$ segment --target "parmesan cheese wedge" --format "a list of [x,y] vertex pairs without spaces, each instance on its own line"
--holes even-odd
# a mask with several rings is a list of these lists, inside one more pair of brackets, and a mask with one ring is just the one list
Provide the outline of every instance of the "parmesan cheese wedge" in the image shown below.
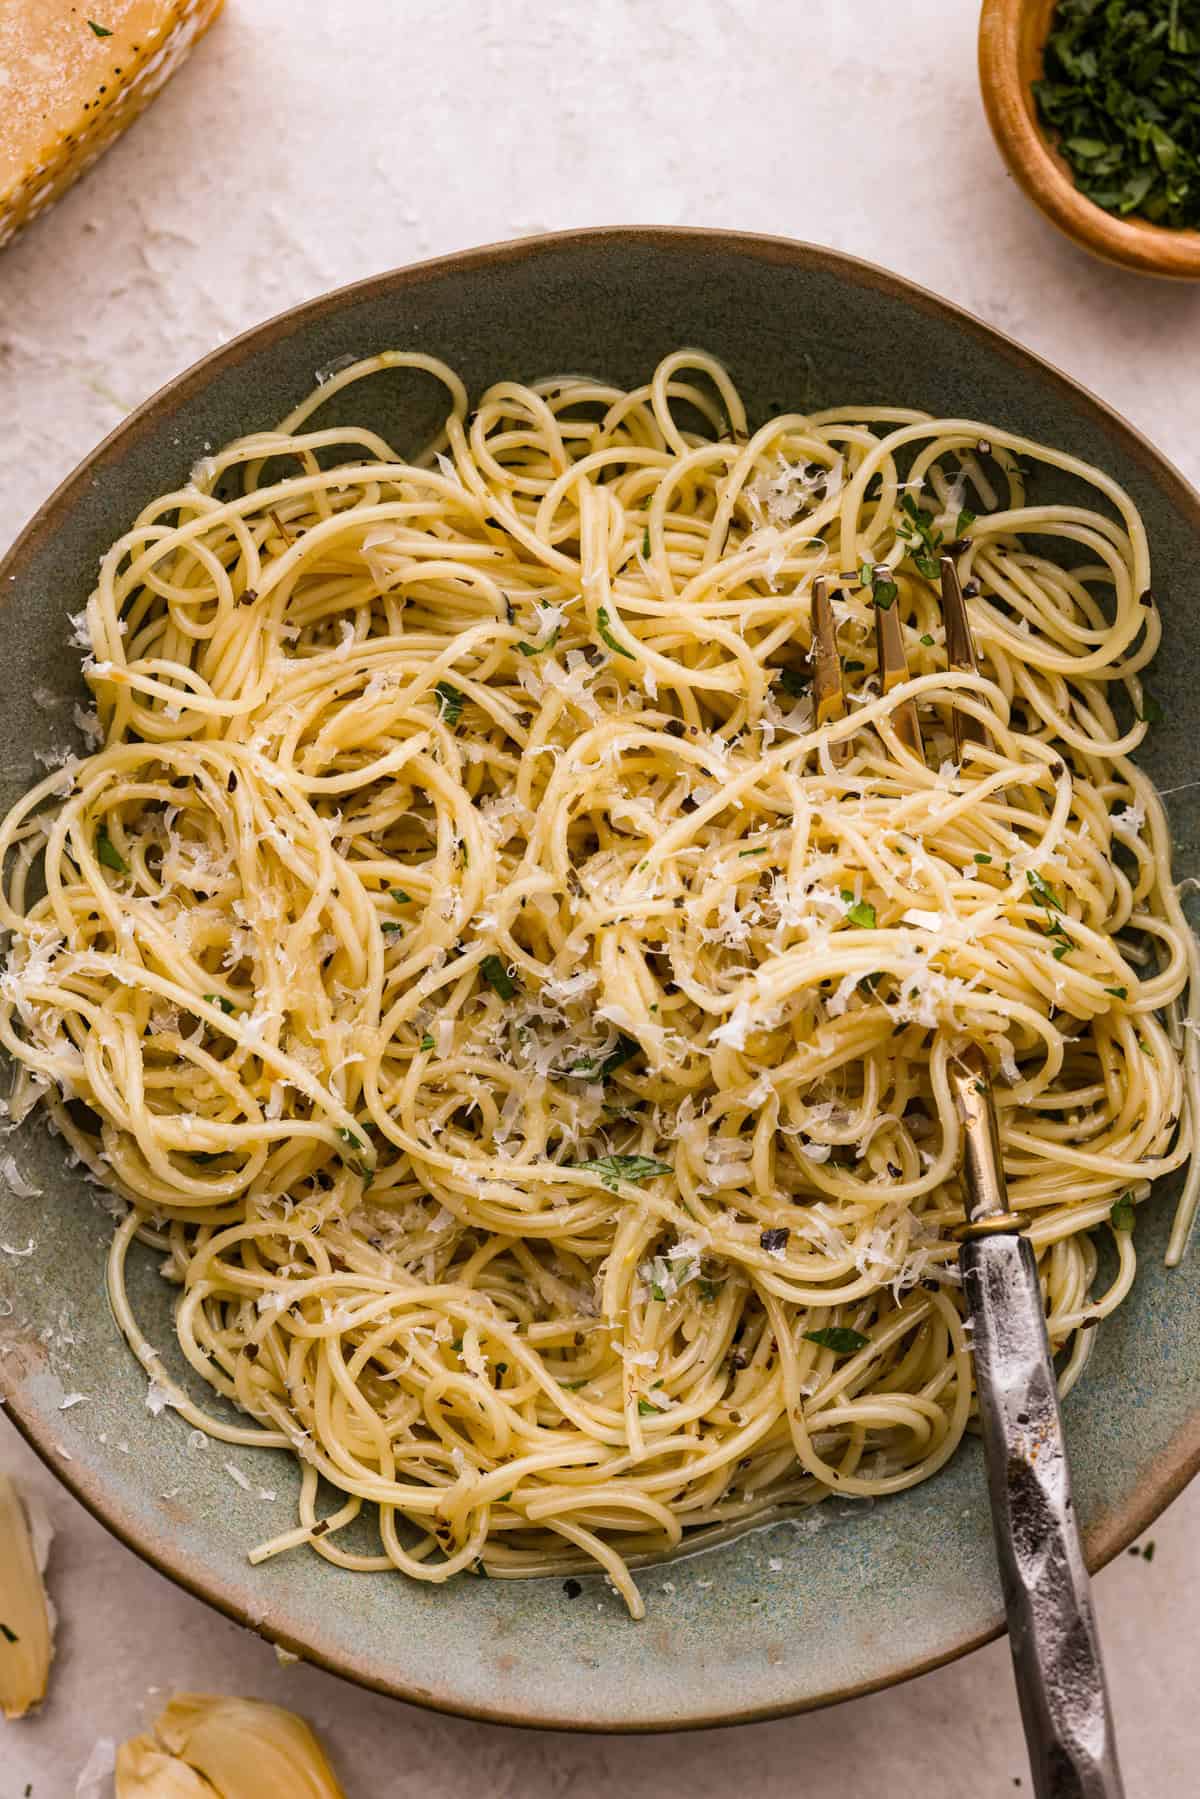
[[0,0],[0,246],[62,194],[138,116],[220,12],[222,0],[27,0]]

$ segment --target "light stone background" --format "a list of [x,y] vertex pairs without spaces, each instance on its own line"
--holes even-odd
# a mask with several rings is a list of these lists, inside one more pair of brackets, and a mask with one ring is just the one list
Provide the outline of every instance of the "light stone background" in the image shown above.
[[[1125,413],[1193,478],[1200,479],[1200,293],[1111,272],[1057,239],[1003,173],[978,100],[971,0],[391,0],[229,0],[229,14],[135,130],[58,209],[0,256],[0,548],[83,453],[150,392],[235,332],[326,288],[434,254],[545,229],[628,222],[727,226],[790,235],[872,258],[959,302],[1057,363]],[[758,1799],[995,1799],[1030,1789],[1004,1645],[899,1689],[815,1716],[706,1736],[617,1740],[514,1732],[424,1715],[302,1667],[280,1670],[270,1649],[148,1570],[58,1489],[12,1432],[0,1427],[0,1463],[44,1494],[58,1529],[51,1577],[62,1620],[51,1698],[37,1719],[0,1727],[0,1799],[68,1799],[96,1736],[131,1733],[167,1688],[223,1690],[278,1700],[305,1712],[326,1737],[351,1799],[575,1798],[702,1799],[750,1788]],[[1130,1798],[1182,1799],[1200,1788],[1196,1770],[1200,1483],[1154,1528],[1154,1561],[1124,1556],[1096,1584]]]

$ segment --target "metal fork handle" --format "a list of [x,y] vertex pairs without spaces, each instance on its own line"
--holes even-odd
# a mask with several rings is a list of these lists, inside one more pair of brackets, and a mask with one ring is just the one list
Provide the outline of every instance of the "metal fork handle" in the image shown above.
[[1036,1262],[1030,1243],[1016,1233],[1004,1232],[967,1240],[959,1255],[972,1319],[975,1367],[998,1558],[1006,1608],[1013,1664],[1037,1799],[1123,1799],[1110,1706],[1076,1517]]

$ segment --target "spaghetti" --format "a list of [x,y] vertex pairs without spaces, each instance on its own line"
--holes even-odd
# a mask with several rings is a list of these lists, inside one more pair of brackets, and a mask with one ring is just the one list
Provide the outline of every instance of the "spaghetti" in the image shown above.
[[[729,375],[706,354],[679,352],[630,393],[580,377],[494,385],[471,416],[457,376],[431,358],[385,351],[332,374],[278,429],[237,440],[148,508],[105,557],[83,621],[97,748],[36,784],[0,827],[8,953],[0,1037],[20,1066],[18,1110],[40,1097],[77,1154],[129,1204],[109,1258],[111,1303],[129,1343],[184,1417],[219,1439],[292,1450],[302,1469],[298,1524],[254,1557],[308,1543],[334,1563],[440,1581],[469,1568],[502,1578],[598,1564],[640,1616],[631,1561],[786,1505],[899,1491],[944,1465],[969,1424],[974,1397],[952,1232],[963,1217],[947,1066],[967,1040],[982,1045],[995,1072],[1010,1203],[1028,1218],[1066,1387],[1134,1278],[1133,1211],[1156,1177],[1187,1166],[1169,1257],[1181,1256],[1200,1191],[1192,1151],[1199,1061],[1181,1014],[1197,956],[1171,877],[1168,824],[1152,786],[1129,760],[1147,730],[1141,675],[1160,641],[1144,529],[1128,496],[1096,468],[996,428],[888,407],[777,415],[753,431]],[[442,437],[412,462],[367,428],[318,425],[325,400],[387,367],[433,373],[451,396]],[[135,1236],[163,1253],[186,1359],[238,1411],[208,1417],[168,1375],[131,1311],[123,1268]],[[817,728],[807,682],[814,575],[834,580],[849,715]],[[950,544],[968,597],[980,672],[949,671],[932,574]],[[912,678],[885,696],[876,680],[872,608],[897,606]],[[1026,495],[1028,466],[1072,479],[1088,503],[1039,504]],[[919,703],[931,766],[909,753],[891,721],[905,700]],[[340,1536],[365,1505],[375,1509],[378,1546],[359,1551]],[[987,728],[952,762],[951,707]],[[1115,1271],[1099,1291],[1098,1226],[1116,1243]],[[344,1498],[318,1518],[319,1476]]]

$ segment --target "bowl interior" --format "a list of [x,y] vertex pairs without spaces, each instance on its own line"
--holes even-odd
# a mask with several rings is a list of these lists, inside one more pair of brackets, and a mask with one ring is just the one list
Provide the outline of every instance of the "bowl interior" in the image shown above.
[[[442,1708],[523,1722],[598,1728],[653,1728],[745,1718],[817,1704],[899,1678],[974,1645],[997,1628],[1001,1611],[980,1457],[973,1444],[928,1485],[876,1505],[849,1504],[642,1572],[650,1616],[637,1627],[598,1577],[569,1599],[560,1580],[501,1582],[464,1578],[443,1589],[342,1572],[304,1553],[250,1569],[246,1549],[289,1523],[297,1480],[288,1456],[190,1445],[179,1417],[146,1409],[147,1380],[121,1341],[104,1299],[102,1261],[110,1224],[96,1195],[38,1123],[27,1124],[3,1147],[41,1194],[27,1197],[0,1178],[0,1382],[12,1416],[66,1482],[141,1554],[263,1633],[363,1682]],[[40,770],[36,757],[72,741],[71,704],[83,694],[65,617],[87,597],[99,555],[140,508],[215,444],[276,422],[333,359],[385,347],[418,347],[452,361],[475,396],[494,378],[584,369],[631,385],[681,342],[702,345],[725,360],[756,414],[861,398],[1001,423],[1100,463],[1128,487],[1148,523],[1166,642],[1152,684],[1167,714],[1143,760],[1165,790],[1188,782],[1200,706],[1190,666],[1199,631],[1186,573],[1200,559],[1200,501],[1135,434],[1069,382],[973,320],[894,278],[834,254],[772,240],[652,231],[578,234],[481,251],[362,284],[273,321],[201,364],[137,414],[56,494],[2,567],[7,705],[0,712],[0,795],[6,805]],[[1168,1274],[1161,1261],[1172,1201],[1168,1189],[1138,1219],[1139,1278],[1131,1299],[1099,1334],[1092,1363],[1065,1410],[1078,1497],[1093,1560],[1115,1553],[1167,1500],[1200,1460],[1200,1294],[1187,1268]],[[423,378],[398,375],[373,385],[371,418],[403,448],[418,444],[437,420],[438,394]],[[134,1257],[134,1300],[174,1369],[169,1289],[148,1254]],[[1200,875],[1200,808],[1195,787],[1169,799],[1180,875]],[[71,1391],[88,1400],[59,1410]]]

